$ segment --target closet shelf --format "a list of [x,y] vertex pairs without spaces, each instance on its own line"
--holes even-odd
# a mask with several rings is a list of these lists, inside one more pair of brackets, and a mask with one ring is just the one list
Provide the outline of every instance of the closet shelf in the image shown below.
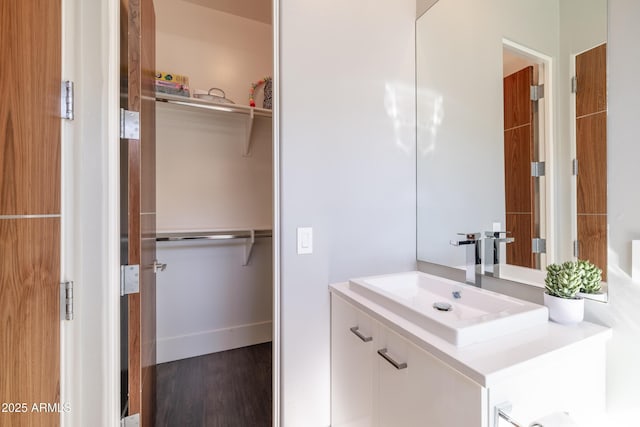
[[242,239],[246,239],[245,246],[245,253],[243,266],[247,266],[251,257],[256,238],[272,237],[272,229],[260,229],[258,230],[250,229],[248,230],[218,230],[214,231],[186,232],[157,233],[156,238],[156,242],[195,240],[219,240]]
[[240,114],[246,116],[245,127],[245,137],[243,151],[243,156],[250,156],[251,148],[251,138],[252,136],[254,117],[261,117],[272,118],[272,110],[227,103],[217,103],[204,100],[160,93],[156,93],[156,101],[177,105],[189,108],[200,109],[223,113]]
[[272,237],[272,229],[244,229],[242,230],[217,230],[207,231],[185,232],[179,232],[157,233],[156,237],[156,241],[160,242],[171,241],[194,240],[201,240],[205,239],[210,240],[222,240],[246,238],[250,238],[253,231],[255,237]]

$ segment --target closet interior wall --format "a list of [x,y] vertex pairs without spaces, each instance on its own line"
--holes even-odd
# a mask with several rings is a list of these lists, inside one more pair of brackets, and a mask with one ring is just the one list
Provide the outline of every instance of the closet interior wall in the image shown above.
[[[250,156],[243,156],[247,115],[204,110],[158,102],[157,107],[157,230],[159,234],[196,231],[270,229],[273,223],[272,210],[272,119],[256,116],[253,126]],[[189,240],[177,242],[158,242],[157,258],[168,267],[157,278],[157,362],[161,363],[269,341],[272,337],[272,253],[271,238],[256,238],[249,263],[245,266],[246,239],[216,240]],[[272,74],[272,28],[270,24],[218,11],[189,1],[171,0],[155,0],[157,19],[157,70],[190,76],[190,90],[217,87],[225,91],[226,97],[241,105],[247,105],[251,83]],[[262,89],[256,92],[256,106],[262,106]]]

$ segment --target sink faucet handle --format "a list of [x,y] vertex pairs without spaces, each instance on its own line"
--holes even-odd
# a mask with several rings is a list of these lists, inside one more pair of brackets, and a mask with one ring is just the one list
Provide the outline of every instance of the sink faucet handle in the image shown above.
[[502,238],[504,234],[504,238],[505,236],[506,238],[507,234],[511,234],[511,231],[486,231],[485,234],[486,237],[493,238]]
[[481,239],[482,235],[482,233],[478,232],[474,232],[472,233],[457,233],[457,235],[464,236],[465,236],[467,240],[477,240]]
[[496,241],[496,242],[500,243],[502,242],[507,243],[511,243],[515,241],[515,237],[507,237],[507,235],[512,233],[509,231],[488,231],[484,233],[486,237]]
[[481,237],[481,233],[457,233],[458,235],[463,236],[464,236],[464,238],[459,240],[452,240],[451,239],[450,244],[454,246],[467,245],[475,244],[479,241]]
[[475,233],[457,233],[457,235],[462,236],[464,236],[464,239],[460,240],[452,240],[451,239],[450,244],[454,246],[467,245],[474,244],[480,241],[482,237],[482,233],[478,232],[473,232]]

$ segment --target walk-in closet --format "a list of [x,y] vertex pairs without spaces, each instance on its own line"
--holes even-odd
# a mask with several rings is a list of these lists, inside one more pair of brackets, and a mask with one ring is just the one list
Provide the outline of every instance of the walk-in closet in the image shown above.
[[157,395],[156,426],[270,426],[272,414],[272,310],[273,292],[272,255],[273,201],[272,120],[270,96],[273,61],[273,36],[270,0],[239,2],[222,0],[154,0],[156,29],[156,258],[167,267],[157,277],[156,311],[157,339]]

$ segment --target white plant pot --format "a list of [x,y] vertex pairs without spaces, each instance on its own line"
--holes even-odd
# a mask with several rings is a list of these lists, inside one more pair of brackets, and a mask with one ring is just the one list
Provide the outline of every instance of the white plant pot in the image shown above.
[[549,309],[549,318],[556,323],[565,324],[575,324],[581,322],[584,317],[584,298],[571,299],[561,298],[550,295],[545,292],[544,295],[544,305]]

